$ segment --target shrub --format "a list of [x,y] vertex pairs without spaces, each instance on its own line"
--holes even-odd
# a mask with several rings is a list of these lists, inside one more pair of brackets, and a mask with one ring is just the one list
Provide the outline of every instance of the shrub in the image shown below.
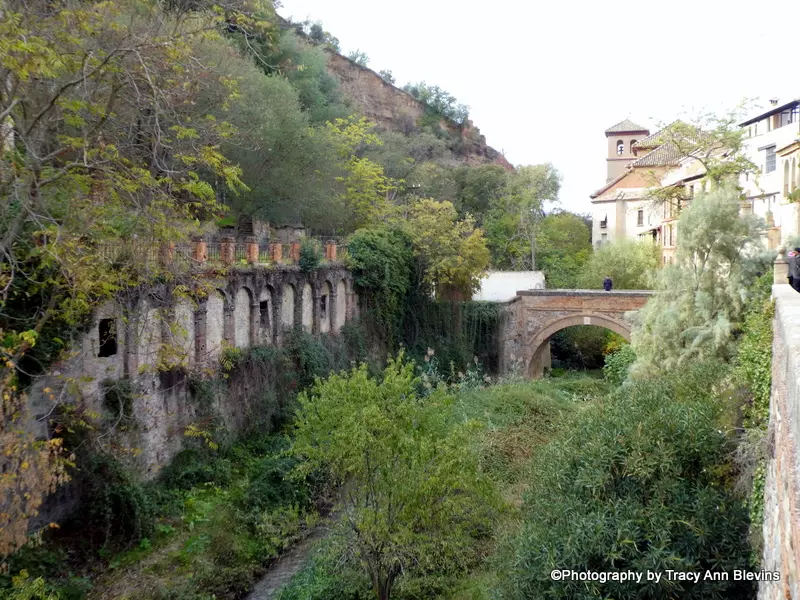
[[230,460],[215,454],[203,448],[204,449],[187,449],[180,452],[162,472],[160,479],[165,488],[170,489],[188,490],[194,487],[209,483],[221,486],[229,485],[233,478],[232,464]]
[[300,248],[299,263],[300,270],[305,273],[309,273],[318,267],[322,259],[322,253],[316,241],[310,238],[303,238]]
[[620,385],[626,380],[630,366],[635,362],[636,356],[634,350],[628,343],[606,356],[603,372],[606,379],[615,384]]
[[714,388],[726,373],[718,365],[700,364],[675,377],[632,383],[607,400],[577,412],[568,430],[535,457],[534,478],[526,500],[526,521],[516,543],[516,568],[506,583],[507,597],[532,599],[541,598],[589,599],[602,597],[620,600],[640,598],[752,598],[756,587],[750,582],[725,581],[673,582],[599,582],[553,581],[549,574],[554,568],[582,571],[706,571],[729,571],[748,568],[747,513],[743,503],[729,491],[731,439],[718,428],[723,409]]

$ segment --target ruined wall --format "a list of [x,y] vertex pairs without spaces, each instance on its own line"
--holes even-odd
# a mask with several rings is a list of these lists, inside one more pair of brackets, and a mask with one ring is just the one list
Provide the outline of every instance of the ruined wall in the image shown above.
[[767,571],[779,571],[780,581],[760,582],[758,600],[800,599],[800,583],[797,576],[800,571],[800,525],[799,482],[800,452],[798,446],[800,442],[800,325],[800,295],[784,282],[773,286],[773,296],[776,302],[773,326],[772,384],[769,427],[769,454],[765,487],[763,536],[764,546],[761,568]]
[[[387,82],[371,69],[364,67],[327,48],[328,70],[338,82],[343,95],[347,98],[369,119],[374,121],[382,128],[407,134],[413,131],[425,111],[425,105],[406,92]],[[511,171],[512,166],[501,153],[487,145],[485,136],[468,120],[463,127],[443,119],[440,124],[454,135],[462,138],[465,149],[460,159],[467,164],[474,165],[496,163]]]
[[[314,335],[328,330],[334,333],[357,314],[357,302],[351,274],[341,266],[323,267],[307,275],[290,266],[272,268],[258,267],[232,269],[228,275],[213,282],[216,289],[206,297],[192,299],[174,296],[167,286],[155,287],[122,302],[108,304],[97,310],[87,333],[75,344],[72,355],[52,368],[49,374],[38,379],[30,391],[31,406],[42,436],[56,397],[63,393],[80,399],[81,408],[100,415],[108,415],[106,390],[123,379],[132,385],[132,416],[123,415],[113,424],[115,446],[130,448],[130,463],[144,478],[153,478],[183,447],[186,427],[194,421],[202,411],[190,392],[190,373],[214,373],[219,367],[219,356],[225,347],[247,348],[253,345],[280,344],[286,329],[301,323]],[[237,397],[217,394],[211,401],[213,410],[233,433],[247,426],[249,408]],[[165,369],[164,363],[179,364],[179,368]],[[284,305],[284,290],[290,290],[290,295]],[[113,344],[109,343],[109,331],[113,332]]]

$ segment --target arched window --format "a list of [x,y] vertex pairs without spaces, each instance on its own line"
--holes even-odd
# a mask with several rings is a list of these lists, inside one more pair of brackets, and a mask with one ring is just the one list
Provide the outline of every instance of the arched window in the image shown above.
[[617,145],[617,154],[621,156],[624,152],[624,143],[622,140],[618,140]]
[[796,158],[792,157],[792,191],[796,190],[800,184],[800,173],[798,173],[798,166],[796,162]]
[[783,195],[788,197],[790,188],[790,177],[793,175],[790,171],[790,164],[787,159],[784,163],[784,168]]
[[630,153],[633,154],[634,152],[634,144],[638,141],[634,139],[635,140],[631,140],[630,145]]

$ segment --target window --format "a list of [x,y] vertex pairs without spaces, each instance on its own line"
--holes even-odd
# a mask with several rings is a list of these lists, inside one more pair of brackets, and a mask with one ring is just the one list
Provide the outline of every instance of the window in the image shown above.
[[270,330],[269,300],[259,301],[260,324],[263,329]]
[[753,135],[754,137],[759,135],[758,130],[758,123],[755,123],[753,126]]
[[644,213],[643,209],[639,209],[637,213],[637,225],[639,226],[643,226],[644,222]]
[[776,170],[776,155],[775,151],[776,147],[773,145],[765,149],[766,154],[765,161],[765,172],[768,173],[772,172]]
[[322,295],[320,298],[320,315],[322,320],[327,319],[328,299],[328,295]]
[[603,244],[607,243],[608,239],[608,234],[606,233],[602,233],[601,236],[601,244]]
[[600,228],[603,229],[607,228],[607,216],[600,221]]
[[689,198],[693,198],[694,196],[694,185],[689,185],[688,187],[687,185],[688,192],[688,196]]
[[634,152],[634,146],[637,141],[638,140],[633,139],[630,143],[630,153],[633,154]]
[[618,140],[617,145],[617,154],[621,156],[624,152],[624,143],[622,140]]
[[117,345],[115,319],[101,319],[99,323],[99,343],[100,341],[98,357],[108,357],[116,355],[117,351]]

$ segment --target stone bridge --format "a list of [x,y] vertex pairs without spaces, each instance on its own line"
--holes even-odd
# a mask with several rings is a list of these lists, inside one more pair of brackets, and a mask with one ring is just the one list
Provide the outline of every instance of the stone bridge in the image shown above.
[[512,372],[516,367],[532,378],[542,377],[545,368],[550,366],[550,338],[560,330],[577,325],[595,325],[611,330],[629,340],[632,326],[624,314],[640,309],[652,295],[653,291],[549,290],[526,290],[517,292],[517,296],[507,305],[505,312],[506,316],[501,334],[501,372]]

